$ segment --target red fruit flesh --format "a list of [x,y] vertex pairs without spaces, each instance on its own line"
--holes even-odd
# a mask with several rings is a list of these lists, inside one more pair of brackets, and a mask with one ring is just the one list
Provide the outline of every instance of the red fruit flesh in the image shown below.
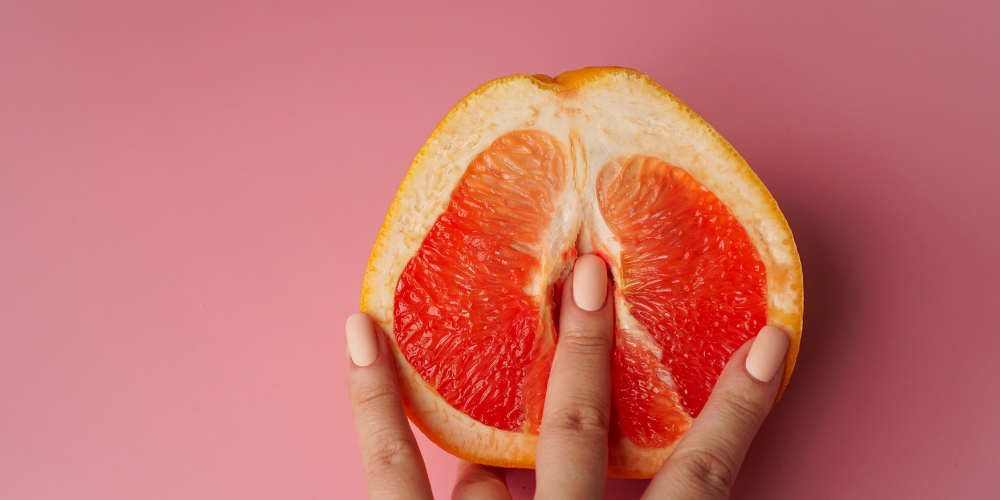
[[454,192],[450,204],[427,235],[417,255],[409,261],[397,285],[394,315],[396,340],[406,358],[426,382],[435,387],[446,402],[481,423],[505,430],[537,429],[551,360],[553,342],[543,337],[542,305],[523,291],[540,271],[539,263],[545,249],[557,197],[565,184],[566,164],[552,137],[536,131],[513,132],[497,140],[472,162]]
[[[662,350],[660,361],[667,367],[683,406],[693,418],[699,414],[726,363],[734,351],[766,324],[766,282],[765,267],[744,228],[718,198],[686,172],[656,158],[637,156],[623,164],[613,163],[603,170],[597,182],[598,203],[605,221],[621,242],[621,286],[632,316],[642,324]],[[643,381],[633,376],[620,375],[615,396],[618,406],[625,406],[642,391]],[[651,439],[647,430],[630,436],[634,440]],[[642,415],[630,414],[625,419],[641,419]],[[633,424],[622,422],[623,431]],[[645,428],[635,422],[636,429]]]
[[639,344],[636,339],[618,329],[613,358],[612,381],[615,420],[619,429],[635,444],[654,448],[668,445],[685,432],[690,421],[685,417],[675,390],[667,381],[671,379],[668,370],[647,347]]
[[[568,184],[569,170],[556,139],[538,131],[516,131],[503,136],[472,161],[453,194],[449,205],[428,233],[416,255],[407,264],[397,284],[393,328],[401,352],[422,377],[450,405],[479,422],[502,430],[537,432],[552,358],[558,311],[550,310],[558,296],[559,280],[540,275],[558,198]],[[599,210],[621,245],[619,284],[629,311],[644,331],[617,331],[613,366],[614,428],[639,446],[660,447],[670,444],[687,429],[688,415],[697,417],[731,353],[759,330],[766,322],[766,271],[746,231],[717,197],[687,173],[656,158],[635,157],[624,163],[610,163],[596,179]],[[538,282],[552,284],[544,298],[531,297],[524,291]],[[564,253],[572,258],[575,249],[567,248]]]

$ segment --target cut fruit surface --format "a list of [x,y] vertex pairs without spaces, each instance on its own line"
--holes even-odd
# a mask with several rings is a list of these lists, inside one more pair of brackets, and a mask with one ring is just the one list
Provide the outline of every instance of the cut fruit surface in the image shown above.
[[[417,371],[452,406],[481,423],[507,431],[519,431],[524,423],[527,403],[541,405],[543,400],[529,401],[524,392],[543,395],[548,371],[529,370],[538,360],[551,356],[553,343],[543,336],[541,304],[525,291],[538,276],[548,230],[552,222],[555,199],[566,183],[566,163],[551,137],[544,133],[523,131],[504,135],[473,161],[452,196],[450,205],[430,230],[417,255],[410,260],[397,284],[395,306],[395,337],[405,357]],[[534,415],[533,427],[537,427],[541,412]]]
[[764,267],[744,228],[718,198],[681,169],[653,157],[637,156],[621,164],[614,162],[603,169],[597,183],[598,202],[601,212],[615,236],[621,243],[620,264],[623,293],[631,314],[649,333],[663,352],[660,359],[667,367],[675,384],[682,404],[691,416],[698,416],[731,354],[766,324],[766,284]]
[[801,333],[802,301],[801,269],[790,231],[774,200],[739,155],[701,119],[646,76],[623,68],[590,68],[552,78],[517,75],[485,84],[452,110],[417,155],[389,210],[369,262],[362,293],[362,307],[390,337],[409,417],[435,442],[460,458],[496,466],[531,467],[557,336],[558,292],[577,254],[597,253],[607,261],[615,284],[616,324],[612,374],[614,418],[610,435],[610,475],[650,478],[701,410],[731,354],[768,323],[791,335],[782,390],[792,371]]

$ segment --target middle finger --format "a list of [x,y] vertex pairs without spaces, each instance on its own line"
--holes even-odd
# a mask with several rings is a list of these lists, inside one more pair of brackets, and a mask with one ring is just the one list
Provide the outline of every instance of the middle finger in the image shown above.
[[579,258],[563,290],[558,343],[547,387],[545,403],[536,454],[537,483],[536,498],[553,499],[602,499],[608,460],[608,427],[610,418],[611,356],[613,347],[614,309],[604,261],[595,255],[584,255]]

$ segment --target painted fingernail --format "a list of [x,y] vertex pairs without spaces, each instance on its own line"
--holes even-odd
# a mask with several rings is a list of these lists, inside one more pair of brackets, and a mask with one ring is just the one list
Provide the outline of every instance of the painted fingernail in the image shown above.
[[788,345],[788,337],[784,332],[773,326],[768,325],[762,328],[753,343],[746,359],[746,368],[752,377],[760,381],[766,382],[772,380],[785,356]]
[[352,315],[347,319],[346,326],[346,332],[348,348],[351,358],[355,365],[362,367],[370,365],[376,358],[378,354],[378,343],[375,334],[374,326],[370,317],[365,313],[358,313]]
[[578,258],[575,263],[573,273],[573,297],[577,306],[587,311],[595,311],[601,308],[605,302],[607,291],[607,270],[604,260],[595,255],[589,254]]

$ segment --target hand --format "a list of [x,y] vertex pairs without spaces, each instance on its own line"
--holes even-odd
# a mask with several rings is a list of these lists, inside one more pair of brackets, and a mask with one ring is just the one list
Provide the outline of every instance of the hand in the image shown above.
[[[536,454],[536,499],[602,499],[608,458],[608,427],[611,416],[611,358],[614,342],[614,306],[603,260],[593,256],[581,256],[564,286],[560,318],[560,333],[549,381]],[[643,499],[726,499],[750,443],[773,404],[780,382],[788,337],[777,328],[767,327],[734,353],[703,410],[652,481]],[[393,363],[385,336],[378,333],[369,317],[361,312],[348,318],[348,382],[370,499],[432,499],[432,493],[424,464],[405,415]],[[489,500],[510,499],[504,469],[460,461],[452,500],[476,499]]]

